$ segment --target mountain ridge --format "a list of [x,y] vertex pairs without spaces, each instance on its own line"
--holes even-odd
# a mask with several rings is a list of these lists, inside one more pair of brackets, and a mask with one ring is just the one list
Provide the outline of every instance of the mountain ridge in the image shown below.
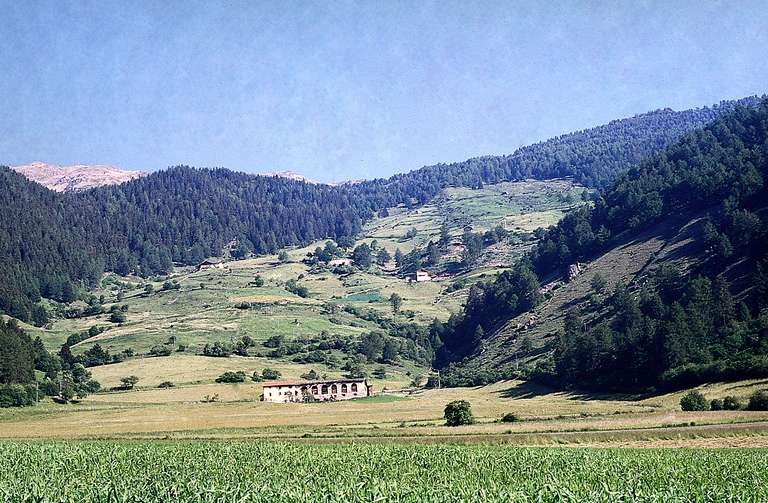
[[11,169],[20,173],[29,179],[57,192],[80,191],[102,186],[122,183],[145,176],[146,172],[135,170],[124,170],[111,165],[89,165],[81,164],[66,166],[45,163],[40,161],[34,161],[25,165],[12,166]]

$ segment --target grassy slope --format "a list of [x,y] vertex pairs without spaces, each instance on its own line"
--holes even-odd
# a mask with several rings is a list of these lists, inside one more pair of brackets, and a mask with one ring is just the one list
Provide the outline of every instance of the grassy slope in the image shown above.
[[[537,225],[554,223],[569,208],[579,203],[583,190],[562,179],[547,182],[527,181],[487,186],[481,189],[448,189],[432,203],[417,209],[393,208],[391,216],[374,220],[367,225],[359,242],[376,242],[393,254],[397,247],[404,252],[438,239],[441,223],[448,222],[452,235],[458,236],[470,221],[475,232],[502,224],[515,233],[513,244],[491,248],[473,270],[460,276],[418,285],[411,284],[374,266],[370,271],[341,276],[326,272],[314,272],[300,261],[321,242],[289,251],[290,262],[280,263],[275,255],[228,262],[225,268],[197,272],[190,268],[177,270],[172,277],[182,285],[180,290],[162,291],[162,280],[152,282],[155,292],[148,296],[143,293],[144,282],[138,278],[113,278],[131,286],[122,301],[115,301],[116,289],[109,281],[96,293],[118,304],[128,304],[127,321],[119,326],[109,323],[107,314],[80,319],[60,319],[47,330],[32,330],[51,348],[56,349],[70,334],[85,330],[94,325],[108,326],[108,330],[73,347],[76,354],[98,343],[114,353],[130,348],[139,353],[147,353],[151,347],[175,337],[176,343],[196,352],[203,344],[218,341],[228,342],[246,335],[261,342],[273,335],[284,335],[288,340],[300,336],[316,336],[321,332],[353,338],[377,328],[376,324],[360,319],[332,306],[347,304],[374,310],[388,317],[392,315],[387,298],[397,292],[404,300],[402,309],[415,312],[413,321],[427,323],[436,318],[444,319],[462,306],[467,289],[447,293],[448,280],[465,279],[470,283],[479,279],[488,279],[531,245],[530,231]],[[256,360],[251,367],[282,366],[287,376],[296,377],[307,369],[286,359],[276,361]],[[388,369],[401,386],[410,383],[410,376],[424,371],[409,362]],[[303,299],[284,290],[284,282],[302,276],[299,282],[310,290],[310,298]],[[171,359],[163,373],[175,376],[179,366],[195,368],[199,375],[212,376],[186,359]],[[456,243],[443,261],[458,260],[460,245]],[[251,282],[258,273],[266,280],[265,286],[257,288]],[[257,307],[242,310],[235,307],[240,302],[256,303]],[[405,235],[411,227],[418,230],[415,238],[406,239]],[[315,366],[318,371],[334,374],[333,370]],[[211,364],[217,372],[230,369]],[[256,353],[267,354],[268,350],[259,346]],[[152,381],[166,380],[159,372]]]

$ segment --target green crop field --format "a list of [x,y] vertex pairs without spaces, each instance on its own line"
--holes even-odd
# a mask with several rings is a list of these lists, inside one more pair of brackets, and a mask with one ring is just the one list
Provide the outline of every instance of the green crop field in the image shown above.
[[107,442],[57,443],[0,443],[0,498],[5,501],[114,502],[122,501],[249,502],[364,502],[381,501],[418,502],[441,501],[726,501],[759,502],[768,499],[768,450],[683,450],[651,449],[645,450],[518,448],[482,446],[356,445],[317,445],[241,442]]

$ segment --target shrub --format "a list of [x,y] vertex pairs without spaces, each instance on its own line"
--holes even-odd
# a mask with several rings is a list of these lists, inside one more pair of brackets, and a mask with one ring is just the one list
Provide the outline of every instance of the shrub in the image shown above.
[[764,411],[768,410],[768,390],[760,390],[762,391],[757,391],[751,395],[747,408],[748,410],[755,411]]
[[507,413],[501,418],[501,422],[507,423],[511,423],[520,421],[520,419],[516,414],[512,413]]
[[256,371],[254,371],[251,377],[251,380],[254,382],[260,382],[264,380],[260,374]]
[[738,410],[742,408],[742,404],[740,399],[732,395],[730,395],[723,398],[723,410]]
[[474,424],[474,418],[471,411],[471,405],[468,401],[462,400],[454,401],[447,404],[444,410],[444,415],[447,426],[456,426]]
[[318,380],[320,377],[318,373],[313,369],[312,369],[308,372],[300,375],[301,379],[308,380]]
[[232,348],[227,344],[221,342],[217,341],[211,345],[206,343],[203,349],[203,356],[220,357],[228,357],[232,352]]
[[37,388],[33,385],[11,384],[6,384],[4,385],[0,385],[0,408],[11,407],[17,407],[31,405],[35,403],[37,398]]
[[58,383],[50,379],[47,378],[40,382],[39,387],[40,393],[46,396],[57,396],[59,389]]
[[172,349],[170,346],[162,345],[154,345],[150,350],[149,355],[157,357],[168,356],[172,353]]
[[262,371],[261,377],[265,380],[273,380],[280,379],[282,374],[278,371],[270,368],[264,368]]
[[693,390],[682,397],[680,401],[680,406],[683,411],[702,411],[709,410],[709,404],[704,396],[699,391]]
[[241,371],[234,372],[228,371],[218,377],[216,380],[217,383],[240,383],[245,381],[245,372]]
[[175,386],[173,382],[169,381],[164,381],[158,385],[158,388],[164,389],[171,388]]
[[128,376],[121,378],[121,389],[133,389],[140,379],[134,375],[130,375],[132,376]]
[[710,410],[714,411],[718,411],[723,410],[723,400],[721,399],[715,398],[717,399],[712,399],[710,402]]

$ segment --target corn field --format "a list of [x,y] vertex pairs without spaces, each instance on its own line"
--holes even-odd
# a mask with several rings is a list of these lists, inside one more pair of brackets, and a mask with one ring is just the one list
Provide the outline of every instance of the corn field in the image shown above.
[[96,441],[90,442],[0,442],[0,501],[27,502],[357,502],[389,501],[406,502],[500,501],[655,501],[768,501],[768,450],[649,449],[645,450],[537,448],[441,445],[317,445],[245,442],[173,442]]

